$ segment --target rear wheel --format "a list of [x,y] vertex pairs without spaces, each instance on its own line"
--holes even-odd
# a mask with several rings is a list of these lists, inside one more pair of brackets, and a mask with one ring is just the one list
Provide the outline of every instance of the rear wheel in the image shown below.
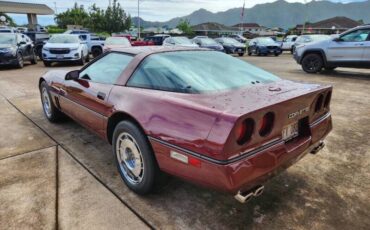
[[85,62],[89,62],[90,60],[90,55],[88,53],[85,60]]
[[30,61],[32,65],[33,64],[37,64],[37,56],[35,52],[34,50]]
[[241,57],[244,56],[244,53],[239,53],[237,54]]
[[315,73],[320,72],[323,66],[323,61],[322,57],[319,54],[313,53],[309,54],[307,54],[302,60],[302,68],[305,72],[310,73]]
[[248,56],[251,56],[252,54],[252,53],[248,47]]
[[47,83],[44,80],[40,85],[40,90],[42,105],[44,113],[47,118],[50,122],[57,122],[62,120],[64,116],[64,114],[60,111],[56,107],[53,102],[51,96],[49,92]]
[[91,53],[92,51],[92,54],[94,58],[98,56],[102,53],[102,49],[99,47],[93,47]]
[[117,125],[113,134],[113,150],[116,159],[118,170],[123,180],[128,187],[136,193],[143,195],[151,192],[160,176],[160,172],[149,142],[147,138],[136,125],[129,121],[122,121]]

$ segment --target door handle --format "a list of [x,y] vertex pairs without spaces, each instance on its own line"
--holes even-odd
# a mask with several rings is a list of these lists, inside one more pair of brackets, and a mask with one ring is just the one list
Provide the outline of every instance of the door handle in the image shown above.
[[98,92],[97,97],[98,98],[102,100],[105,100],[106,94],[102,92]]
[[356,44],[356,46],[363,46],[365,44],[363,43],[359,43],[361,44]]

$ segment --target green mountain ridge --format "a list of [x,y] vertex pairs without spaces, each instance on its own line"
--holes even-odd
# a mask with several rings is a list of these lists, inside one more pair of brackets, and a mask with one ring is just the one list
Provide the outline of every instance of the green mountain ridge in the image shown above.
[[[370,23],[370,0],[361,2],[343,3],[336,3],[328,1],[313,1],[306,4],[298,3],[290,3],[283,0],[279,0],[271,3],[258,4],[251,8],[245,9],[245,15],[244,22],[250,23],[254,22],[267,27],[280,27],[286,29],[293,27],[297,24],[301,24],[305,22],[314,22],[338,16],[342,16],[350,18],[354,20],[362,20],[366,23]],[[240,18],[242,8],[234,8],[221,12],[213,13],[204,9],[200,9],[186,16],[174,18],[165,22],[154,22],[146,21],[141,19],[141,25],[145,27],[161,27],[166,26],[173,29],[181,19],[189,20],[192,25],[208,22],[215,22],[230,26],[241,23]],[[138,18],[134,17],[133,21],[136,25]]]

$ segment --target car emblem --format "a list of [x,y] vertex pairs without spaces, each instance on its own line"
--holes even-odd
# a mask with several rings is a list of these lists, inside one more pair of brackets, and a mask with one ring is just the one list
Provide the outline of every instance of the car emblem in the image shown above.
[[299,110],[295,112],[289,114],[288,117],[290,119],[292,119],[296,117],[309,111],[309,107],[305,107],[305,108]]
[[276,87],[272,86],[267,89],[270,91],[277,91],[275,92],[280,91],[281,91],[281,88],[280,87]]

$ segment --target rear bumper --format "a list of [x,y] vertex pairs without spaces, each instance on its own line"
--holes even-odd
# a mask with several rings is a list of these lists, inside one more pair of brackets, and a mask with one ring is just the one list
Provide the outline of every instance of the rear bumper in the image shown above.
[[[164,142],[151,137],[149,138],[156,156],[159,166],[161,170],[189,181],[204,186],[231,193],[235,193],[239,191],[247,191],[256,186],[264,183],[265,181],[281,172],[299,160],[308,153],[318,148],[327,134],[331,131],[332,127],[331,115],[329,113],[310,125],[311,135],[306,137],[291,141],[287,143],[279,139],[274,141],[251,152],[243,154],[241,157],[235,160],[221,161],[210,160],[186,150]],[[183,163],[170,157],[171,150],[190,157],[197,158],[201,161],[201,165],[198,167]]]

